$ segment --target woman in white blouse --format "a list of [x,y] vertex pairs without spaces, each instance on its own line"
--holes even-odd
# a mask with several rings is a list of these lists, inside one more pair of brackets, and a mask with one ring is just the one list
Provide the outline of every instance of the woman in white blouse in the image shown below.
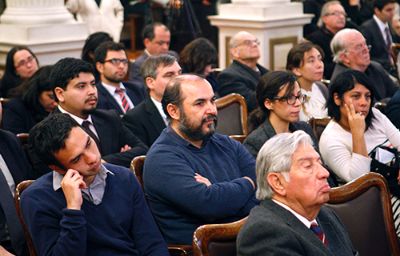
[[[372,100],[374,97],[374,90],[367,77],[361,72],[352,70],[348,70],[340,75],[331,83],[329,91],[328,108],[328,113],[333,119],[327,126],[321,136],[320,141],[320,152],[325,164],[338,176],[340,181],[347,182],[352,180],[370,171],[371,159],[368,154],[377,146],[381,144],[400,148],[400,132],[389,120],[389,119],[378,110],[372,107]],[[396,197],[392,197],[392,201],[393,209],[397,209],[394,213],[397,234],[400,235],[400,216],[399,201]]]
[[323,118],[327,117],[326,103],[328,96],[328,88],[321,82],[324,70],[323,56],[323,52],[321,48],[308,41],[304,41],[294,46],[288,53],[286,69],[291,71],[297,76],[297,81],[301,88],[301,93],[306,96],[306,100],[302,105],[300,116],[300,121],[307,121],[311,118]]

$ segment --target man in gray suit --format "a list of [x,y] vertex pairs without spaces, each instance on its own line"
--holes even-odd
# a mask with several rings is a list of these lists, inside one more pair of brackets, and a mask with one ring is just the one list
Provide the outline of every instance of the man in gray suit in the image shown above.
[[258,154],[256,166],[257,176],[257,188],[256,197],[261,201],[260,205],[253,208],[246,223],[240,232],[237,240],[238,256],[252,255],[357,255],[357,254],[343,225],[331,209],[323,206],[329,199],[330,188],[327,181],[329,172],[322,166],[320,156],[313,148],[311,138],[303,131],[296,131],[292,133],[282,133],[275,136],[265,143]]

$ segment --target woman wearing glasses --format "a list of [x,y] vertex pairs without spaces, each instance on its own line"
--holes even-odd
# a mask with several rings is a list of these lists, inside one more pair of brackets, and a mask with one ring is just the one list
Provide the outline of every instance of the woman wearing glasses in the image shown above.
[[250,125],[256,129],[250,133],[244,142],[244,145],[253,156],[256,157],[263,144],[269,139],[278,133],[289,132],[293,132],[297,130],[303,130],[313,138],[315,146],[317,142],[313,134],[311,127],[305,122],[299,121],[301,106],[304,101],[304,97],[301,93],[300,87],[297,82],[295,76],[291,73],[287,71],[272,71],[261,77],[260,81],[256,89],[256,95],[258,107],[250,116]]
[[5,70],[1,83],[0,90],[0,97],[9,97],[9,93],[10,89],[14,88],[20,85],[24,81],[31,77],[38,69],[39,66],[37,58],[33,52],[29,48],[22,46],[16,46],[11,49],[8,53],[6,57],[6,61]]

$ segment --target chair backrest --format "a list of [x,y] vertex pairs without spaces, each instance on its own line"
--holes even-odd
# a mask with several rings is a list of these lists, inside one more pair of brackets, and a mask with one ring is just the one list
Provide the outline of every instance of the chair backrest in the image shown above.
[[238,221],[230,223],[218,224],[209,224],[198,227],[194,233],[193,240],[193,250],[194,256],[236,256],[236,242],[237,236],[241,228],[247,220],[247,217]]
[[358,250],[359,254],[364,256],[383,255],[400,255],[400,251],[394,224],[390,196],[386,181],[380,174],[370,172],[340,187],[333,188],[330,193],[329,207],[333,208],[345,226],[349,234],[354,247]]
[[310,126],[311,126],[315,136],[319,142],[319,140],[321,135],[325,128],[328,124],[330,122],[331,118],[327,117],[328,118],[311,118],[309,121]]
[[16,135],[19,140],[20,141],[22,146],[24,146],[28,144],[29,134],[30,133],[20,133]]
[[22,192],[34,182],[34,180],[27,180],[20,182],[16,187],[15,195],[14,197],[16,209],[18,216],[23,228],[24,232],[25,239],[28,247],[29,253],[30,256],[37,256],[36,251],[30,234],[23,218],[23,217],[20,206],[20,197]]
[[133,172],[136,177],[142,188],[142,190],[144,185],[143,180],[143,169],[144,163],[146,156],[144,155],[140,155],[142,156],[136,156],[131,162],[130,168]]
[[244,97],[236,93],[232,93],[220,98],[216,99],[216,104],[218,112],[218,125],[216,129],[219,133],[227,135],[248,135],[247,118],[247,106]]
[[229,135],[230,138],[235,140],[241,143],[243,143],[247,136],[248,135]]

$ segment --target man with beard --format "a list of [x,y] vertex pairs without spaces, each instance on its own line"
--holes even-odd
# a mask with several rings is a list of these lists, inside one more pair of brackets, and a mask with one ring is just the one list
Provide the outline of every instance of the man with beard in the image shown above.
[[118,115],[112,111],[100,110],[96,110],[97,101],[98,99],[93,70],[91,65],[79,59],[69,58],[63,58],[55,64],[50,76],[53,86],[54,93],[59,104],[55,112],[60,112],[69,114],[94,140],[98,146],[102,156],[102,160],[106,162],[129,167],[132,159],[136,156],[146,154],[148,148],[142,142],[123,125]]
[[138,104],[144,99],[143,90],[131,83],[122,83],[122,80],[126,77],[128,70],[128,59],[123,44],[112,42],[104,42],[95,51],[95,56],[96,68],[100,75],[100,81],[97,85],[98,93],[99,95],[97,108],[102,109],[111,109],[116,111],[121,116]]
[[215,134],[215,128],[217,121],[217,112],[215,102],[215,96],[211,85],[204,79],[195,75],[181,75],[172,79],[166,87],[162,100],[163,109],[169,120],[169,125],[161,134],[152,146],[146,158],[144,169],[144,187],[150,207],[167,243],[191,244],[194,230],[201,225],[209,223],[221,223],[237,220],[248,215],[251,208],[257,204],[254,194],[255,188],[255,160],[240,143],[220,134]]

